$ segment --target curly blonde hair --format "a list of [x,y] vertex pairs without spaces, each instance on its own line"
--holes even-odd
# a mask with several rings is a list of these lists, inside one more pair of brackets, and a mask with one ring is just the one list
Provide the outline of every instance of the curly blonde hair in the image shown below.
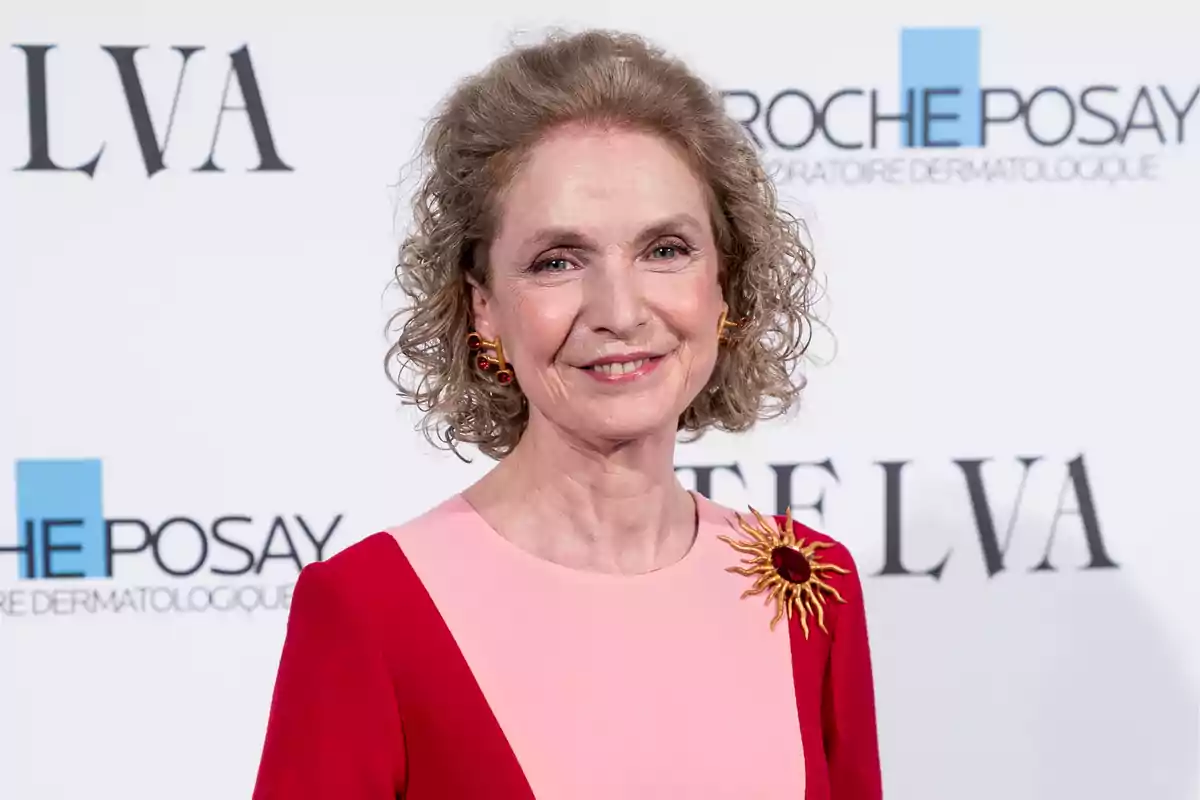
[[429,124],[422,149],[423,177],[413,199],[414,227],[402,245],[395,277],[408,302],[389,320],[389,331],[398,331],[384,362],[401,399],[425,412],[421,427],[430,442],[457,452],[457,443],[468,442],[496,460],[513,451],[530,417],[527,401],[516,385],[503,386],[476,370],[466,340],[472,325],[469,279],[487,287],[486,252],[496,227],[499,195],[541,136],[569,122],[624,127],[653,132],[678,145],[710,189],[712,223],[720,256],[722,288],[730,319],[739,323],[722,347],[710,381],[680,417],[679,429],[697,436],[709,428],[738,432],[791,409],[805,383],[795,370],[810,341],[813,324],[814,261],[799,220],[780,207],[774,187],[745,131],[725,113],[722,97],[681,63],[635,35],[591,30],[574,35],[554,34],[539,44],[515,49],[455,88]]

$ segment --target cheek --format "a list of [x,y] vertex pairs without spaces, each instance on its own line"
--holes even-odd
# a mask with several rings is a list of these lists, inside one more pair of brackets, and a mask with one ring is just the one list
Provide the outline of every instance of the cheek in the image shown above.
[[664,292],[661,306],[677,331],[694,348],[705,350],[716,343],[716,330],[722,302],[720,287],[711,276],[694,278],[687,286],[676,285],[671,287],[669,292]]
[[569,334],[574,316],[575,305],[567,292],[559,291],[562,287],[528,291],[516,295],[505,320],[506,340],[511,341],[511,351],[517,360],[528,360],[533,365],[541,364],[551,360],[560,349]]

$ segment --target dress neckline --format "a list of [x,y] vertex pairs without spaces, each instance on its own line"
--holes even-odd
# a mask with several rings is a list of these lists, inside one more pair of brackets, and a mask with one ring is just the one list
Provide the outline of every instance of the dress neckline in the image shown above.
[[716,528],[722,528],[725,515],[721,508],[700,493],[689,491],[696,508],[696,532],[691,546],[681,559],[667,566],[644,573],[620,573],[596,571],[572,567],[545,559],[515,544],[500,534],[461,493],[452,496],[446,503],[446,510],[470,519],[470,523],[480,534],[480,546],[490,548],[494,557],[510,561],[560,580],[572,580],[595,585],[610,584],[624,586],[655,585],[676,580],[695,572],[698,564],[711,561],[706,555],[716,541]]

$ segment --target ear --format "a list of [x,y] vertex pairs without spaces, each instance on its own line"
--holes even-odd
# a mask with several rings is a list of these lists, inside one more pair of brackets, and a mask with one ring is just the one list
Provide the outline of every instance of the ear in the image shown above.
[[493,339],[495,333],[491,310],[492,306],[490,295],[487,289],[478,283],[475,279],[468,275],[466,279],[470,296],[471,309],[474,326],[474,330],[486,339]]

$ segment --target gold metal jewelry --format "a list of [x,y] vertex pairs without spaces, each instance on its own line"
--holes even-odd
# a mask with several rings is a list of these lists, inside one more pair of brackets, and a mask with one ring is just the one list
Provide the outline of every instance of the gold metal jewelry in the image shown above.
[[718,333],[718,341],[724,341],[727,337],[727,329],[739,327],[738,324],[728,319],[728,314],[727,310],[723,310],[720,316],[717,329]]
[[[501,341],[499,336],[493,341],[485,340],[479,333],[471,331],[467,336],[468,347],[475,353],[475,364],[482,372],[491,372],[492,368],[496,368],[495,377],[497,383],[507,386],[513,382],[514,374],[505,360]],[[489,349],[495,352],[494,356],[484,351]]]
[[828,634],[824,619],[824,606],[829,595],[841,603],[847,602],[837,590],[822,579],[826,573],[848,574],[849,570],[837,565],[821,561],[817,551],[834,546],[831,542],[815,540],[807,543],[805,538],[797,540],[790,507],[783,523],[770,524],[759,512],[751,508],[757,524],[747,523],[739,513],[736,517],[739,530],[750,538],[736,540],[724,535],[719,538],[747,557],[742,560],[744,567],[730,567],[727,571],[756,579],[753,586],[742,594],[742,599],[765,593],[767,605],[774,600],[776,612],[770,624],[771,630],[786,615],[789,620],[795,608],[806,640],[810,633],[808,619],[814,617],[822,631]]

